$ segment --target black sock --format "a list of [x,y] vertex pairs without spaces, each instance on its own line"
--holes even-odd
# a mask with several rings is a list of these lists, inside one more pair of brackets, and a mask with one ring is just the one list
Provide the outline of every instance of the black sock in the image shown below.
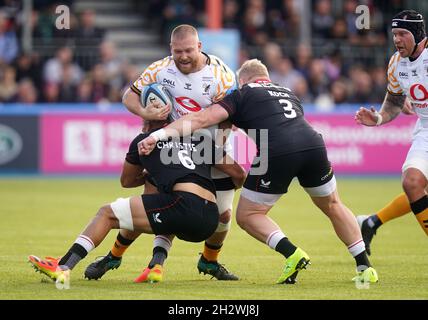
[[287,237],[283,237],[278,243],[275,248],[276,251],[280,253],[286,258],[287,258],[293,254],[297,248],[297,247],[292,244],[288,239]]
[[414,202],[410,203],[410,204],[412,211],[415,215],[425,210],[428,206],[428,198],[427,196],[423,196],[423,197]]
[[153,268],[156,264],[163,265],[165,260],[167,257],[168,253],[166,249],[158,246],[153,249],[153,256],[148,266],[149,268]]
[[124,246],[130,246],[134,241],[135,240],[131,240],[124,237],[119,233],[121,232],[119,232],[116,239]]
[[378,218],[376,214],[375,214],[371,216],[367,219],[367,226],[368,226],[372,229],[376,231],[378,227],[379,228],[382,224],[382,221]]
[[71,271],[74,267],[78,262],[84,258],[85,258],[88,253],[84,247],[79,244],[75,243],[74,243],[67,253],[63,256],[59,262],[59,265],[63,265],[68,267]]
[[368,267],[371,267],[371,265],[369,261],[367,256],[366,251],[364,251],[362,252],[356,256],[354,258],[356,262],[357,268],[360,266],[364,265]]
[[219,250],[223,245],[224,244],[216,245],[210,244],[205,241],[205,243],[204,243],[207,248],[214,250]]

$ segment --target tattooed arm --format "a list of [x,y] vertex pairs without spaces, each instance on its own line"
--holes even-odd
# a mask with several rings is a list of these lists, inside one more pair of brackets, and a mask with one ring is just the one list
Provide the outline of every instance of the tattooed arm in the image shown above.
[[372,126],[381,125],[389,122],[396,118],[403,108],[406,97],[405,95],[394,95],[387,92],[381,108],[380,112],[378,112],[372,107],[369,109],[362,107],[357,111],[355,117],[355,121],[359,124],[368,126]]

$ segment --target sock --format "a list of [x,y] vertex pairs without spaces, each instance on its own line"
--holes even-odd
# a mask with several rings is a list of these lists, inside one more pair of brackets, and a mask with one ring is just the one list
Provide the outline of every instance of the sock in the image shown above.
[[[354,258],[356,262],[357,268],[358,271],[362,271],[368,267],[372,267],[368,259],[365,247],[365,243],[361,238],[348,246],[348,250],[350,253]],[[362,266],[366,266],[366,267],[362,267]]]
[[382,224],[382,221],[380,220],[376,214],[371,216],[367,219],[367,225],[372,229],[376,231],[378,227],[379,228]]
[[427,236],[428,234],[428,197],[424,196],[418,200],[410,204],[410,205],[415,216],[425,233]]
[[208,244],[206,241],[204,244],[204,250],[202,254],[202,255],[207,261],[211,261],[214,262],[218,260],[218,256],[221,250],[222,244],[220,245],[216,245]]
[[266,241],[266,244],[271,248],[282,254],[285,258],[287,258],[293,254],[297,248],[297,247],[292,244],[280,229],[277,230],[272,232],[268,237]]
[[289,238],[285,237],[280,240],[275,248],[276,251],[280,253],[286,258],[287,258],[293,254],[296,251],[297,247],[292,244],[288,239]]
[[153,249],[153,256],[148,266],[150,269],[154,267],[156,264],[163,265],[165,260],[167,257],[168,253],[164,248],[160,247],[156,247],[154,248]]
[[152,268],[157,264],[163,265],[165,260],[172,245],[172,243],[169,238],[166,237],[161,235],[156,235],[153,242],[153,255],[151,260],[148,265],[149,268]]
[[59,262],[60,267],[61,266],[67,266],[71,271],[79,261],[85,258],[88,253],[88,251],[81,245],[77,243],[74,243],[67,253],[63,256]]
[[410,212],[411,210],[410,204],[408,199],[405,193],[402,193],[395,198],[386,206],[377,212],[377,216],[381,221],[381,223],[385,223],[390,220],[397,218],[406,214]]
[[124,253],[129,246],[131,245],[134,240],[127,239],[122,236],[119,231],[116,239],[114,244],[109,254],[113,257],[111,258],[117,258],[115,259],[121,258]]

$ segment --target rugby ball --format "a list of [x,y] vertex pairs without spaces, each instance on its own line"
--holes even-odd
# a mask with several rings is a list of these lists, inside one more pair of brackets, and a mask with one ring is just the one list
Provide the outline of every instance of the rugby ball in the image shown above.
[[162,85],[157,83],[154,83],[143,87],[143,89],[140,95],[140,101],[142,105],[144,108],[149,104],[155,101],[159,102],[161,106],[168,104],[172,107],[173,105],[173,99],[171,95],[168,91],[167,88]]

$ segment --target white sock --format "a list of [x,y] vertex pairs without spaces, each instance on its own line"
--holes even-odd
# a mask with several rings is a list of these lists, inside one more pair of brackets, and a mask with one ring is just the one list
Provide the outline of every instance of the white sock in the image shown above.
[[153,247],[160,247],[164,248],[168,253],[172,245],[172,242],[166,237],[162,235],[156,235],[153,242]]
[[76,243],[82,246],[88,253],[95,248],[95,246],[92,240],[88,237],[84,235],[79,235],[75,242]]
[[275,249],[277,245],[281,239],[285,238],[285,236],[283,232],[279,229],[274,231],[267,237],[266,244],[271,248],[275,250]]
[[348,250],[353,257],[357,256],[357,255],[366,250],[364,241],[362,240],[364,239],[360,239],[356,241],[348,246]]

